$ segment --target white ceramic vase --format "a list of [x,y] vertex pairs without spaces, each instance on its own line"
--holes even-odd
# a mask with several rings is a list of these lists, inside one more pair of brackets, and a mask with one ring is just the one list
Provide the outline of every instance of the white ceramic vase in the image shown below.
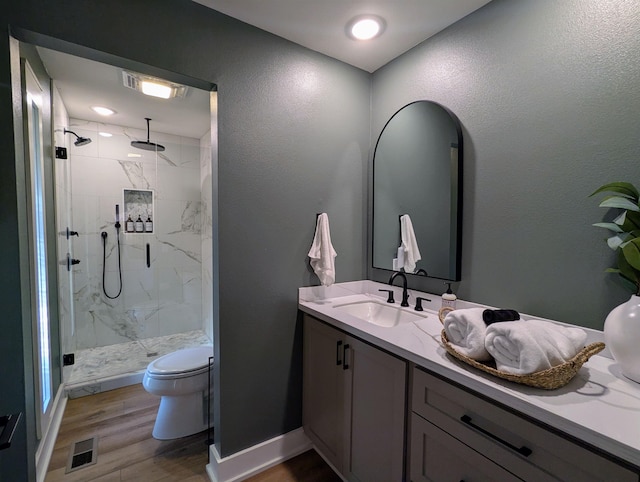
[[617,363],[619,364],[624,375],[635,382],[640,383],[640,296],[632,295],[629,300],[613,309],[606,318],[604,328],[604,334],[605,342]]

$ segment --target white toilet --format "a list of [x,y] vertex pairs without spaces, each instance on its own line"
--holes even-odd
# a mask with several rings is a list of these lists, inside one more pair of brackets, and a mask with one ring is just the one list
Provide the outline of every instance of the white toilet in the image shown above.
[[143,387],[148,392],[162,397],[152,434],[155,439],[168,440],[188,436],[205,430],[209,427],[207,418],[210,395],[209,391],[208,372],[209,357],[213,357],[213,346],[199,346],[198,347],[183,349],[160,357],[149,364],[143,379]]

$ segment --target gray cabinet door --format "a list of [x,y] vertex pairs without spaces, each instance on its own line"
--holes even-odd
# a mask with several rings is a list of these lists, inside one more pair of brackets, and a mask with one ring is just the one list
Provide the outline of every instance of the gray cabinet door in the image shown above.
[[338,471],[343,472],[343,459],[345,451],[344,438],[344,420],[345,386],[342,362],[345,335],[334,329],[305,315],[304,320],[303,373],[303,424],[305,432],[316,446]]
[[349,481],[370,482],[390,482],[403,480],[405,419],[405,394],[406,362],[365,343],[348,336],[346,342],[349,347],[346,351],[345,362],[348,368],[345,372],[347,385],[346,394],[350,408],[347,414],[346,426],[350,449],[343,474]]
[[319,450],[345,479],[354,482],[399,482],[403,480],[404,468],[406,389],[407,366],[406,362],[339,331],[305,314],[304,318],[303,391],[303,424],[305,432]]

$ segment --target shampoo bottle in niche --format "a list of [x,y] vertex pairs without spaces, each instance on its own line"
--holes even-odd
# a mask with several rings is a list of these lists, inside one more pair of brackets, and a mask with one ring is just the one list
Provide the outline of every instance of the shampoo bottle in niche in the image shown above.
[[144,230],[144,224],[142,219],[140,215],[139,215],[135,223],[135,232],[143,232]]
[[452,292],[451,287],[451,283],[445,282],[444,284],[448,285],[446,292],[442,294],[442,303],[441,307],[444,308],[446,307],[454,309],[456,308],[456,304],[457,296]]
[[152,231],[153,233],[153,222],[150,216],[150,214],[148,214],[148,216],[144,226],[145,228],[145,232],[151,233]]
[[134,232],[134,223],[131,217],[131,215],[129,215],[125,223],[125,231],[128,232]]

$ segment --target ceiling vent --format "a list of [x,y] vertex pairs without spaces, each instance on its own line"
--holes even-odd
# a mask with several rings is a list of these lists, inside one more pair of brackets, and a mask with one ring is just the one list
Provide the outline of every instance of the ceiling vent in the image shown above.
[[166,99],[175,98],[185,98],[189,87],[183,85],[171,82],[158,78],[133,72],[123,70],[122,75],[123,85],[126,87],[148,95]]
[[134,90],[139,90],[139,83],[138,79],[135,75],[131,73],[126,71],[122,71],[123,81],[124,86]]

